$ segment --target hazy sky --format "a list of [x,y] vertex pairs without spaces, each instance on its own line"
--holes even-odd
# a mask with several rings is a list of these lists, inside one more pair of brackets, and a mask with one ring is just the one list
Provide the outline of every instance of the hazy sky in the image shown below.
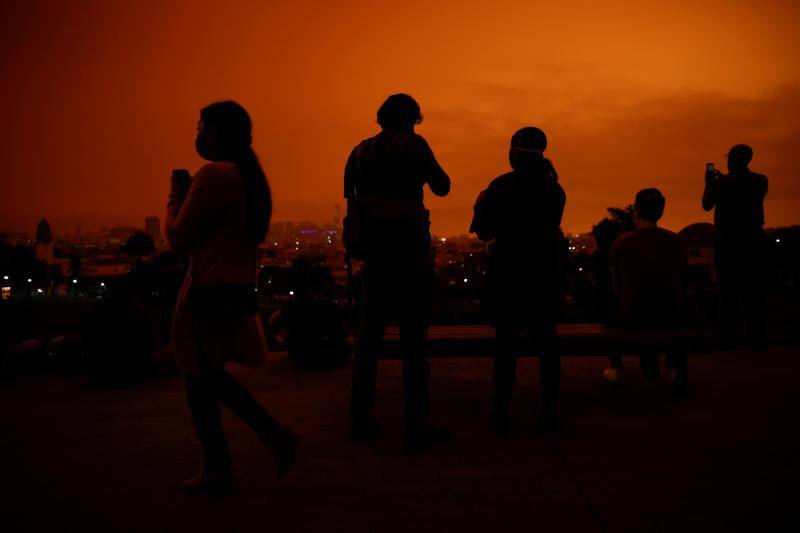
[[724,168],[724,154],[733,143],[744,142],[755,147],[754,169],[768,174],[767,225],[800,223],[800,21],[800,1],[534,2],[362,2],[346,0],[322,2],[74,1],[4,3],[0,23],[2,202],[0,229],[33,231],[37,218],[47,216],[57,234],[119,223],[142,225],[145,214],[163,215],[171,168],[201,166],[192,146],[199,108],[212,101],[231,97],[246,106],[254,120],[254,144],[269,177],[275,200],[275,219],[328,220],[341,197],[343,164],[353,145],[376,132],[375,110],[389,93],[407,91],[418,99],[426,119],[417,131],[426,137],[453,180],[451,196],[439,200],[426,193],[436,234],[466,233],[475,196],[493,177],[508,170],[507,143],[517,128],[534,124],[548,132],[552,157],[568,195],[564,231],[585,231],[605,215],[605,207],[629,204],[638,188],[657,185],[668,198],[664,224],[672,229],[710,218],[699,206],[706,160]]

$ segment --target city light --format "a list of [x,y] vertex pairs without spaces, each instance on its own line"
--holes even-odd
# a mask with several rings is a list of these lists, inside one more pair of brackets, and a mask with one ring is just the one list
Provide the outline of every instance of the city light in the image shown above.
[[30,278],[28,278],[27,281],[28,283],[32,283],[32,279]]
[[77,279],[73,279],[72,282],[73,284],[77,284],[78,282],[78,280]]
[[43,289],[39,288],[38,287],[37,292],[38,294],[42,294],[44,292]]
[[105,287],[105,283],[103,282],[101,282],[100,285],[101,287]]
[[3,278],[5,280],[9,280],[9,276],[8,275],[4,275]]
[[775,241],[776,243],[780,243],[781,241],[781,239],[780,238],[776,238]]
[[468,283],[468,278],[464,278],[463,281],[464,283]]
[[578,272],[582,272],[583,270],[583,268],[582,267],[578,267]]
[[290,289],[289,294],[291,296],[295,295],[294,294],[294,291],[291,291]]

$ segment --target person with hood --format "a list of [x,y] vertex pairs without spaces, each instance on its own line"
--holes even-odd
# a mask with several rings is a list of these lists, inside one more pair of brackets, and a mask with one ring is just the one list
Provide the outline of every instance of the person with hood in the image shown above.
[[541,399],[540,429],[549,433],[558,429],[557,404],[560,376],[560,359],[556,339],[556,319],[562,296],[562,272],[561,249],[563,238],[560,228],[566,197],[553,164],[542,154],[548,145],[544,131],[534,127],[525,127],[512,135],[509,156],[512,171],[495,178],[477,198],[471,229],[482,240],[488,242],[492,257],[490,279],[496,334],[496,350],[494,366],[494,396],[490,428],[501,436],[510,432],[509,411],[516,370],[516,353],[521,331],[526,328],[540,359]]
[[372,414],[376,396],[377,356],[381,350],[386,320],[395,319],[399,322],[402,355],[406,426],[403,445],[410,451],[422,451],[449,440],[449,431],[427,422],[429,370],[424,350],[430,312],[433,266],[428,253],[430,245],[429,214],[423,203],[423,191],[426,184],[436,196],[445,196],[450,192],[451,181],[436,159],[426,140],[413,130],[422,120],[419,104],[410,96],[401,93],[392,95],[382,104],[377,113],[377,121],[383,131],[355,146],[347,162],[344,177],[344,193],[348,206],[343,238],[348,254],[364,262],[361,330],[353,366],[351,439],[362,442],[370,440],[379,428]]

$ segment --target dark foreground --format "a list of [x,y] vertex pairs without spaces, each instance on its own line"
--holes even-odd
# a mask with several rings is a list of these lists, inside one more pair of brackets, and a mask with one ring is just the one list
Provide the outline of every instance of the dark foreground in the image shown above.
[[514,409],[515,435],[499,440],[487,431],[490,360],[432,360],[433,419],[454,429],[453,444],[425,455],[407,457],[400,448],[402,411],[399,361],[380,363],[378,415],[385,429],[372,445],[355,445],[346,440],[349,367],[333,373],[302,374],[293,370],[285,354],[275,354],[264,370],[233,369],[275,416],[295,427],[305,438],[296,467],[281,485],[274,483],[271,458],[245,426],[228,415],[225,420],[238,473],[238,485],[232,498],[191,497],[180,494],[177,480],[196,472],[200,459],[178,378],[166,378],[126,390],[96,390],[74,376],[23,375],[0,380],[1,459],[0,522],[1,531],[267,531],[418,532],[437,531],[797,531],[800,503],[800,349],[786,346],[760,355],[744,350],[692,359],[692,389],[687,397],[676,396],[664,383],[643,382],[635,359],[626,359],[628,383],[616,389],[599,379],[606,362],[600,358],[565,358],[562,394],[562,434],[550,439],[535,432],[537,385],[536,360],[522,359]]

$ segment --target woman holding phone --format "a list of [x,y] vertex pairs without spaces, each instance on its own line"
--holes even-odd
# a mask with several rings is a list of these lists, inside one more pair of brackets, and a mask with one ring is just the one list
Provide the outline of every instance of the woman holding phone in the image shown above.
[[262,366],[266,355],[265,337],[257,311],[255,272],[257,246],[265,238],[271,215],[271,195],[265,175],[251,146],[251,120],[245,109],[234,101],[221,101],[201,109],[195,145],[199,155],[208,162],[191,179],[187,171],[174,171],[166,218],[166,230],[171,249],[189,257],[190,265],[178,298],[173,319],[173,339],[178,367],[185,378],[187,397],[192,418],[205,458],[204,467],[200,474],[183,482],[183,488],[193,492],[228,492],[232,486],[233,472],[227,440],[222,429],[219,403],[223,404],[248,424],[274,455],[279,479],[284,476],[293,462],[300,439],[292,430],[273,419],[238,380],[224,370],[226,363],[232,361],[248,366]]

